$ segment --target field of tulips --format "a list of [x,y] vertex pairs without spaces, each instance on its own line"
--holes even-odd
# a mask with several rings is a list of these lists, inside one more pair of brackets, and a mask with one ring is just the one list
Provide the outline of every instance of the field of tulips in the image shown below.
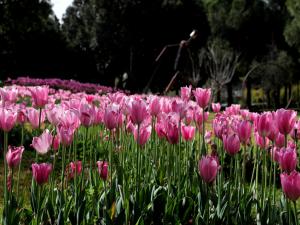
[[3,182],[1,203],[3,211],[1,221],[4,225],[21,224],[198,224],[298,224],[300,218],[296,200],[300,197],[300,174],[297,170],[298,162],[297,141],[300,137],[300,124],[296,111],[283,109],[272,112],[253,113],[234,104],[221,111],[220,103],[211,103],[211,89],[184,87],[180,89],[180,96],[174,97],[147,95],[129,95],[119,92],[103,94],[87,94],[83,92],[73,93],[69,91],[52,89],[48,86],[20,86],[14,85],[0,88],[0,117],[2,162],[1,178]]

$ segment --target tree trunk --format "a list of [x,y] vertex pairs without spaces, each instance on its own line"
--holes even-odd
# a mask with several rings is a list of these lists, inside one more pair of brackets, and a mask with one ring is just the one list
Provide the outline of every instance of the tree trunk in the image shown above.
[[274,97],[275,107],[277,110],[280,106],[280,87],[276,87],[276,90],[274,92]]
[[218,87],[216,93],[216,102],[221,102],[221,88]]
[[246,99],[246,103],[249,110],[251,111],[252,107],[252,99],[251,92],[252,86],[251,81],[248,80],[246,83],[247,92]]
[[269,110],[271,107],[271,101],[270,90],[268,90],[266,91],[267,101],[267,106]]
[[231,82],[227,84],[227,100],[228,106],[232,104],[233,102],[233,95],[232,86]]
[[288,89],[287,85],[284,85],[284,94],[283,101],[283,105],[286,106],[288,101]]

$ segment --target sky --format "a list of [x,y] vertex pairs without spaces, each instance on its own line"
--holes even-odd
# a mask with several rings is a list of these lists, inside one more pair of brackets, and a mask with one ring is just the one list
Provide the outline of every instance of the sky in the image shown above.
[[72,4],[73,0],[51,0],[51,1],[53,5],[53,10],[59,20],[61,21],[62,17],[66,10],[66,8]]

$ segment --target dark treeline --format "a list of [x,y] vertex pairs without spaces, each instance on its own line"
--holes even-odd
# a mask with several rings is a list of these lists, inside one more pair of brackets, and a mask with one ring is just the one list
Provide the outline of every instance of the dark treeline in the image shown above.
[[[175,81],[174,87],[191,83],[193,86],[207,84],[212,86],[219,101],[222,88],[227,87],[229,93],[233,91],[231,85],[247,77],[244,83],[249,90],[258,85],[262,86],[267,97],[268,104],[274,104],[278,106],[287,102],[292,92],[292,84],[299,81],[300,25],[300,0],[153,0],[74,0],[64,15],[61,25],[52,11],[50,0],[1,0],[0,5],[0,71],[1,79],[27,75],[34,77],[51,77],[74,78],[81,81],[93,81],[106,85],[124,87],[129,90],[140,91],[152,90],[163,92],[173,77]],[[280,103],[280,90],[284,87],[284,100]],[[192,37],[188,36],[194,28],[197,32]],[[246,100],[251,103],[251,94]],[[164,46],[168,46],[163,52]]]

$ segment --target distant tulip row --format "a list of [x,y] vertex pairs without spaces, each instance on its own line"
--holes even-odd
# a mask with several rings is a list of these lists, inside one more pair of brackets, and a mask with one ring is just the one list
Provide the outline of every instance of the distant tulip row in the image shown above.
[[[173,223],[180,221],[180,223],[213,224],[219,223],[230,224],[251,224],[255,221],[264,224],[267,220],[269,224],[298,223],[297,200],[300,196],[300,174],[297,170],[298,164],[297,140],[300,136],[300,122],[297,118],[297,111],[280,109],[274,112],[253,113],[236,105],[232,105],[221,112],[221,104],[211,102],[211,89],[185,87],[181,88],[179,97],[171,97],[151,95],[129,95],[119,92],[104,95],[96,94],[92,95],[81,92],[76,94],[61,90],[55,91],[46,86],[31,87],[17,86],[8,86],[0,89],[1,102],[0,117],[0,127],[4,133],[4,205],[3,220],[5,224],[11,224],[16,213],[20,213],[20,218],[26,217],[18,206],[19,174],[15,188],[13,172],[18,166],[20,174],[22,154],[27,153],[23,146],[23,135],[20,148],[9,146],[10,133],[13,128],[22,127],[22,135],[25,124],[31,124],[33,136],[31,146],[36,152],[35,162],[31,165],[33,177],[31,188],[32,219],[36,224],[49,222],[58,223],[62,221],[77,224],[87,221],[122,224],[156,222],[155,217],[162,223],[166,222]],[[279,204],[277,185],[278,177],[285,197]],[[185,204],[190,204],[183,216],[180,207]],[[209,122],[209,107],[214,111],[214,118]],[[159,199],[165,204],[162,209],[155,203]],[[54,172],[61,169],[60,178],[55,176]],[[249,214],[248,209],[255,211],[255,216]],[[97,207],[84,207],[88,203]],[[120,200],[119,209],[114,209]],[[290,202],[294,203],[294,210],[290,206]],[[204,127],[211,124],[211,130]],[[281,209],[287,213],[278,214]],[[94,196],[90,199],[91,189]],[[97,167],[97,171],[92,168]]]

